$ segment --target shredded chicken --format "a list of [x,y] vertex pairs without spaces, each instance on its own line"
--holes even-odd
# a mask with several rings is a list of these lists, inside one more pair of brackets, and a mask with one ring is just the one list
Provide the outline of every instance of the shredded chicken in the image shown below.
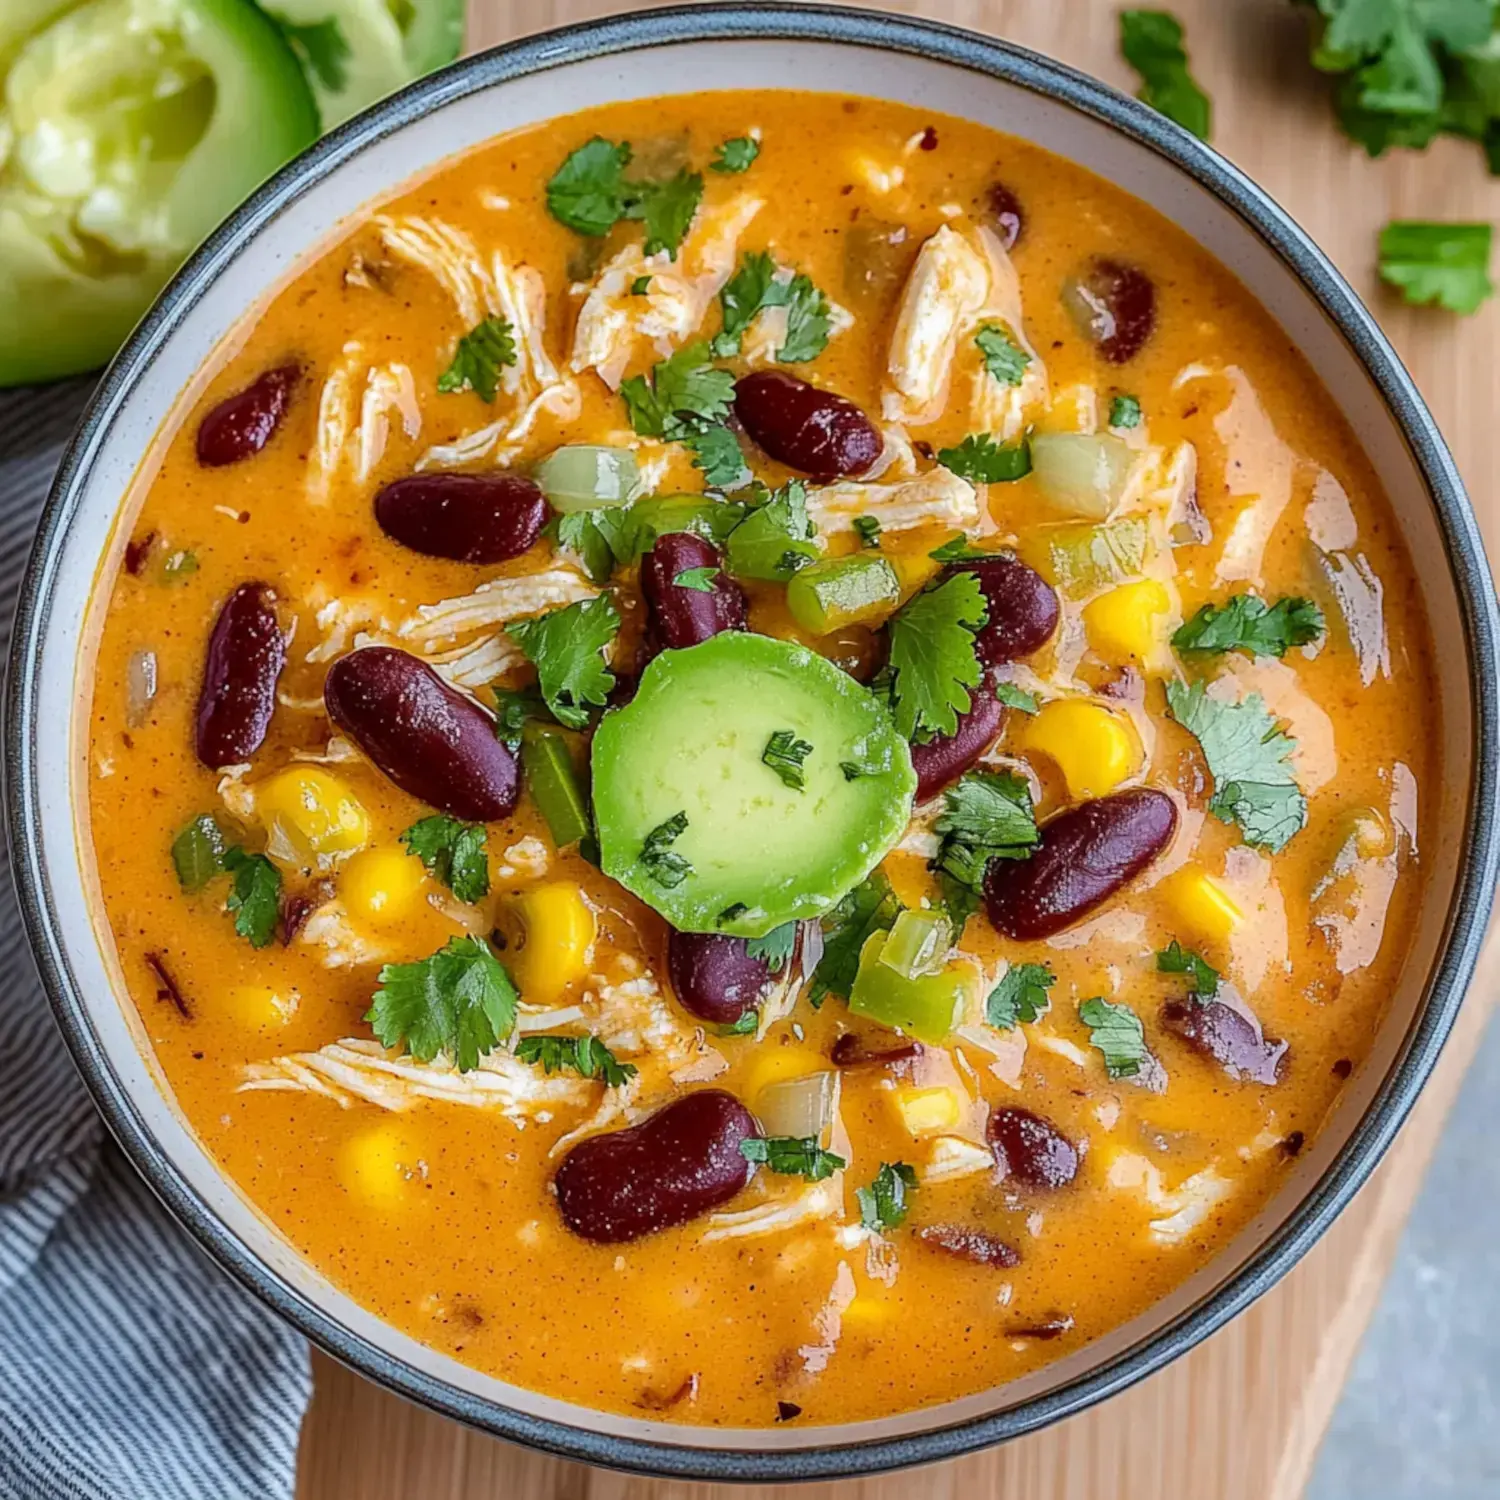
[[870,514],[879,520],[883,530],[896,531],[927,525],[945,525],[970,531],[981,524],[981,510],[977,493],[971,484],[944,468],[936,468],[918,477],[883,485],[848,481],[808,491],[807,511],[821,531],[852,530],[855,518]]
[[841,1211],[843,1202],[842,1173],[836,1173],[824,1181],[811,1184],[789,1196],[774,1198],[748,1209],[713,1214],[701,1241],[706,1244],[725,1240],[778,1234],[800,1225],[826,1218]]
[[422,606],[396,628],[397,636],[421,647],[430,647],[487,628],[502,626],[506,623],[595,597],[600,591],[572,569],[554,568],[542,572],[518,577],[494,579],[478,586],[472,593]]
[[1160,1169],[1145,1157],[1133,1152],[1121,1152],[1110,1164],[1107,1180],[1112,1188],[1136,1191],[1161,1217],[1152,1219],[1147,1227],[1155,1243],[1167,1246],[1178,1244],[1207,1218],[1214,1208],[1233,1192],[1233,1183],[1220,1175],[1213,1164],[1187,1178],[1173,1191],[1165,1187]]
[[918,1167],[919,1180],[926,1183],[945,1181],[994,1170],[996,1162],[991,1151],[975,1142],[962,1137],[944,1135],[932,1140],[927,1161]]

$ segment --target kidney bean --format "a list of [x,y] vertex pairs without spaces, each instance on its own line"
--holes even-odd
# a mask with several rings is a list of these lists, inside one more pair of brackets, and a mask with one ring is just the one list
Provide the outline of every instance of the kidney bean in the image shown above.
[[551,514],[541,488],[527,477],[507,474],[433,473],[408,476],[384,486],[374,500],[375,517],[383,532],[402,545],[424,555],[471,563],[494,564],[520,556],[533,545]]
[[875,463],[883,448],[883,439],[873,423],[853,402],[782,371],[762,370],[742,377],[736,384],[735,412],[747,433],[767,455],[818,480],[827,481],[863,474]]
[[988,187],[985,194],[985,202],[992,225],[1003,246],[1007,251],[1014,247],[1020,237],[1024,227],[1024,215],[1020,202],[1012,190],[1002,182],[997,180]]
[[748,1183],[752,1167],[740,1150],[741,1142],[760,1134],[754,1118],[738,1099],[721,1090],[702,1090],[676,1100],[634,1126],[588,1137],[568,1152],[554,1177],[558,1205],[566,1225],[583,1238],[603,1244],[622,1243],[687,1222],[728,1202]]
[[1143,787],[1081,804],[1052,819],[1042,829],[1037,847],[1027,860],[992,860],[986,875],[984,890],[988,918],[1000,933],[1020,941],[1048,938],[1079,921],[1114,896],[1128,882],[1143,871],[1169,843],[1177,825],[1177,811],[1172,799],[1160,791]]
[[246,761],[259,749],[265,738],[276,706],[276,686],[286,660],[286,644],[274,609],[275,593],[264,583],[250,582],[238,586],[222,606],[208,642],[196,718],[196,750],[201,763],[213,769]]
[[974,1264],[998,1268],[1012,1268],[1020,1263],[1020,1255],[1012,1246],[985,1231],[954,1224],[936,1224],[922,1227],[916,1231],[916,1238],[936,1250]]
[[1218,1000],[1168,1001],[1161,1013],[1163,1025],[1202,1053],[1220,1064],[1230,1077],[1247,1079],[1269,1086],[1279,1083],[1289,1043],[1266,1038],[1250,1019],[1234,1008]]
[[1137,354],[1153,332],[1155,320],[1155,289],[1150,276],[1131,264],[1096,256],[1082,273],[1070,278],[1064,287],[1063,298],[1081,333],[1092,341],[1105,360],[1116,365],[1127,362]]
[[365,647],[336,660],[327,675],[323,694],[330,717],[398,787],[430,805],[462,819],[485,822],[506,818],[514,810],[520,786],[516,758],[496,736],[491,719],[473,701],[451,688],[428,664],[407,653],[387,647]]
[[918,778],[916,801],[920,803],[934,796],[970,768],[998,737],[1004,718],[1004,708],[986,680],[973,692],[971,709],[958,715],[958,728],[954,735],[937,735],[925,742],[913,742],[910,748],[912,763]]
[[[698,644],[725,630],[743,630],[747,623],[747,603],[742,588],[722,570],[722,557],[713,544],[691,533],[672,533],[659,537],[641,562],[641,584],[658,638],[666,648],[682,648]],[[710,578],[711,590],[707,592],[674,582],[683,571],[701,568],[719,570]]]
[[289,364],[263,372],[252,384],[217,404],[200,421],[196,437],[196,452],[200,464],[211,467],[226,466],[254,456],[266,446],[282,422],[301,371],[297,364]]
[[672,990],[682,1007],[700,1019],[716,1025],[735,1025],[747,1011],[754,1009],[770,988],[772,977],[767,963],[749,954],[747,939],[730,935],[671,932],[668,943],[668,972]]
[[1073,1329],[1075,1321],[1071,1315],[1057,1314],[1038,1323],[1020,1325],[1006,1328],[1004,1337],[1031,1339],[1042,1341],[1049,1341],[1062,1336]]
[[1058,625],[1059,607],[1056,592],[1038,573],[1014,557],[1001,555],[981,561],[948,565],[944,577],[963,572],[973,573],[978,579],[986,601],[989,620],[975,638],[976,653],[986,665],[1000,665],[1031,655],[1050,639]]
[[998,1167],[1008,1177],[1035,1188],[1057,1188],[1069,1184],[1076,1175],[1079,1163],[1078,1149],[1048,1121],[1024,1109],[1012,1107],[994,1109],[989,1119],[986,1134]]

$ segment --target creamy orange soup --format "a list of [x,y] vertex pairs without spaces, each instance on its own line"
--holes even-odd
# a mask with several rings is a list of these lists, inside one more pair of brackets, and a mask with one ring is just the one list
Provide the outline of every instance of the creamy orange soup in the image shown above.
[[[1199,1270],[1275,1191],[1367,1052],[1402,964],[1417,901],[1432,726],[1425,616],[1375,473],[1289,340],[1224,269],[1142,203],[1038,148],[961,121],[834,94],[714,93],[589,111],[491,142],[371,210],[246,320],[146,475],[108,595],[92,693],[90,831],[107,924],[165,1081],[209,1152],[299,1253],[380,1317],[487,1373],[588,1406],[711,1425],[873,1419],[1004,1383],[1102,1335]],[[422,743],[364,654],[380,650],[464,733]],[[778,751],[756,738],[805,689],[813,704]],[[828,770],[856,718],[879,763]],[[587,443],[616,451],[552,464],[554,450]],[[712,934],[672,940],[665,911]]]

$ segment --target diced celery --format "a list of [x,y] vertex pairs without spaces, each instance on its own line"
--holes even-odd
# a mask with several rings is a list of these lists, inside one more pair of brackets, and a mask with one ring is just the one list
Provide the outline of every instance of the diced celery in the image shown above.
[[562,514],[628,505],[636,499],[640,489],[639,467],[634,452],[630,449],[581,444],[560,447],[536,466],[533,477],[553,508]]
[[857,554],[811,564],[794,574],[787,588],[787,607],[799,626],[813,635],[825,635],[852,624],[863,623],[890,613],[900,600],[900,581],[892,565],[880,555]]
[[837,1114],[841,1078],[835,1069],[769,1084],[750,1102],[765,1134],[772,1137],[785,1136],[800,1139],[812,1138],[826,1147]]
[[964,965],[949,965],[938,972],[908,979],[882,961],[888,934],[876,932],[867,939],[861,951],[859,967],[848,1001],[850,1011],[930,1044],[942,1044],[960,1022],[964,1011],[972,971]]
[[533,718],[523,724],[521,732],[521,763],[531,795],[547,824],[555,845],[560,850],[579,841],[592,831],[586,798],[575,768],[569,737],[562,731]]
[[1149,535],[1145,518],[1132,516],[1100,525],[1066,525],[1039,529],[1026,538],[1019,549],[1024,559],[1033,564],[1055,587],[1072,596],[1085,596],[1141,575],[1147,554]]
[[952,940],[951,925],[943,914],[929,910],[906,909],[901,912],[892,927],[880,957],[881,963],[908,980],[937,972],[942,968]]
[[1124,441],[1107,433],[1042,433],[1034,436],[1031,443],[1032,475],[1045,498],[1062,511],[1100,521],[1107,519],[1122,495],[1134,461],[1132,450]]

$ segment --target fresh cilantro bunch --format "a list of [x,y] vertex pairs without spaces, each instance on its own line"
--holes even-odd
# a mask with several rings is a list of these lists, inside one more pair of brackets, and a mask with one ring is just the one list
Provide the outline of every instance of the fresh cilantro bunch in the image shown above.
[[972,705],[970,690],[978,686],[983,674],[973,641],[988,619],[986,601],[977,576],[966,571],[914,596],[889,622],[889,664],[893,714],[899,731],[908,739],[956,734],[959,714],[968,712]]
[[581,234],[595,238],[605,236],[621,219],[644,223],[646,255],[666,251],[674,260],[703,195],[703,176],[684,167],[668,178],[640,180],[630,178],[626,171],[632,159],[629,143],[615,143],[597,136],[568,155],[546,186],[548,210],[563,224]]
[[726,423],[734,395],[734,374],[713,365],[709,343],[700,341],[687,345],[656,365],[649,376],[637,375],[623,381],[619,389],[635,433],[685,444],[691,451],[708,484],[719,489],[734,488],[748,480],[748,471],[737,439]]
[[613,641],[620,628],[620,616],[607,593],[576,603],[507,626],[507,634],[536,668],[539,689],[551,714],[562,724],[577,729],[587,726],[590,706],[604,707],[615,680],[601,653]]
[[366,1017],[380,1043],[387,1048],[403,1047],[417,1062],[429,1062],[441,1052],[462,1072],[470,1070],[514,1028],[519,997],[510,976],[482,938],[467,936],[453,938],[443,949],[420,962],[384,965],[379,972],[377,989]]

